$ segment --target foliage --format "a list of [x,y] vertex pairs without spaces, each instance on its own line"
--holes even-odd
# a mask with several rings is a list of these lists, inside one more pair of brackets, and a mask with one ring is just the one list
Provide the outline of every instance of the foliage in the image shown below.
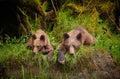
[[[46,55],[42,55],[42,53],[40,53],[37,55],[33,55],[33,53],[29,50],[25,48],[25,44],[28,38],[27,36],[22,37],[18,39],[14,37],[15,38],[11,38],[8,36],[5,37],[6,41],[4,44],[1,40],[0,45],[0,63],[4,64],[4,65],[8,63],[10,58],[14,57],[12,58],[18,63],[20,63],[20,70],[22,73],[22,78],[24,79],[28,78],[35,79],[39,77],[41,79],[61,79],[63,78],[68,79],[69,77],[69,75],[73,75],[77,73],[75,72],[78,72],[77,68],[81,69],[79,71],[81,71],[85,69],[87,63],[83,61],[82,62],[82,58],[87,60],[88,59],[92,59],[92,52],[96,51],[100,51],[105,52],[105,51],[109,52],[112,56],[115,62],[119,65],[120,65],[120,52],[119,54],[120,48],[120,44],[119,39],[120,41],[120,35],[116,35],[111,32],[109,27],[107,23],[102,20],[99,16],[99,14],[95,8],[94,8],[92,12],[87,12],[83,14],[80,12],[85,11],[83,7],[82,9],[82,6],[76,7],[76,5],[71,3],[67,6],[72,6],[74,5],[77,9],[79,14],[76,14],[76,12],[68,7],[61,6],[63,7],[58,11],[56,19],[56,25],[53,29],[53,31],[43,30],[49,35],[50,39],[52,45],[55,45],[56,49],[55,49],[53,58],[51,62],[48,62],[46,58]],[[94,45],[90,47],[82,46],[81,45],[79,49],[76,53],[75,57],[72,57],[68,54],[64,55],[66,56],[66,64],[62,65],[57,63],[57,55],[60,45],[62,38],[63,33],[68,32],[73,29],[77,27],[77,26],[81,25],[85,27],[92,35],[96,37],[96,41]],[[40,19],[36,17],[36,21],[32,19],[31,20],[32,32],[34,33],[39,27],[39,21]],[[30,72],[28,73],[26,72],[26,68],[30,68]],[[48,8],[46,6],[47,2],[43,7],[44,9]],[[92,68],[87,66],[88,70],[92,70]],[[35,0],[36,5],[38,1],[39,0]],[[12,76],[11,76],[11,79],[15,78]],[[107,7],[102,7],[104,8],[108,7],[106,6]],[[29,2],[32,3],[32,1]],[[37,69],[34,68],[36,67]],[[73,1],[75,0],[71,0]],[[37,72],[37,76],[36,74]]]

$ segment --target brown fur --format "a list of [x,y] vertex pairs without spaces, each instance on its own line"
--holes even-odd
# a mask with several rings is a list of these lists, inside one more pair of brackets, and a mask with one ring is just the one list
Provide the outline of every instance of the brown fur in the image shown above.
[[30,49],[31,50],[35,53],[37,54],[37,53],[41,51],[43,53],[47,53],[48,55],[48,60],[51,60],[51,58],[53,55],[54,48],[53,47],[50,43],[50,40],[48,36],[45,32],[40,29],[38,30],[37,30],[35,34],[31,36],[26,44],[26,48]]
[[65,56],[64,55],[66,52],[67,51],[72,55],[74,55],[77,49],[82,45],[91,45],[95,42],[95,38],[89,33],[88,32],[86,29],[81,26],[80,26],[75,29],[69,32],[64,34],[63,37],[62,43],[61,44],[60,49],[58,53],[58,62],[63,63],[65,62]]

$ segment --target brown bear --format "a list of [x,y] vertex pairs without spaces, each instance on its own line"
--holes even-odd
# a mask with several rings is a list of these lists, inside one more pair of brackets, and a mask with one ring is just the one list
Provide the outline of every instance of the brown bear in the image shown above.
[[65,60],[65,53],[68,51],[70,55],[74,56],[75,53],[78,48],[82,45],[91,45],[95,42],[95,38],[83,27],[82,26],[78,26],[76,29],[69,31],[71,32],[65,33],[64,33],[62,42],[58,53],[58,58],[57,58],[59,63],[60,63],[64,64]]
[[48,36],[45,32],[40,29],[36,31],[36,33],[31,36],[26,44],[26,48],[30,49],[31,50],[36,54],[41,51],[42,53],[47,54],[48,54],[48,61],[50,61],[53,55],[54,49],[52,45],[50,44],[50,40]]

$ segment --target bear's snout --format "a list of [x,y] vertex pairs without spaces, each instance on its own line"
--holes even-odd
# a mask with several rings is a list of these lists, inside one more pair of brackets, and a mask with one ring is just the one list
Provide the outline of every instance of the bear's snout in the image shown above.
[[33,53],[37,54],[39,50],[37,49],[39,48],[35,47],[34,46]]
[[73,56],[74,56],[75,52],[75,48],[72,46],[70,46],[69,51],[70,55]]

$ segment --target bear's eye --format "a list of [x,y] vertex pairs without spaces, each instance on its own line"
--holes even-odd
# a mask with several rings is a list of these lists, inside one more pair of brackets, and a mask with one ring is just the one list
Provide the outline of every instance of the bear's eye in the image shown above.
[[77,49],[77,46],[73,45],[74,49]]
[[64,46],[66,47],[64,48],[69,49],[70,46],[66,45]]
[[27,48],[31,50],[35,47],[33,46],[28,46]]

